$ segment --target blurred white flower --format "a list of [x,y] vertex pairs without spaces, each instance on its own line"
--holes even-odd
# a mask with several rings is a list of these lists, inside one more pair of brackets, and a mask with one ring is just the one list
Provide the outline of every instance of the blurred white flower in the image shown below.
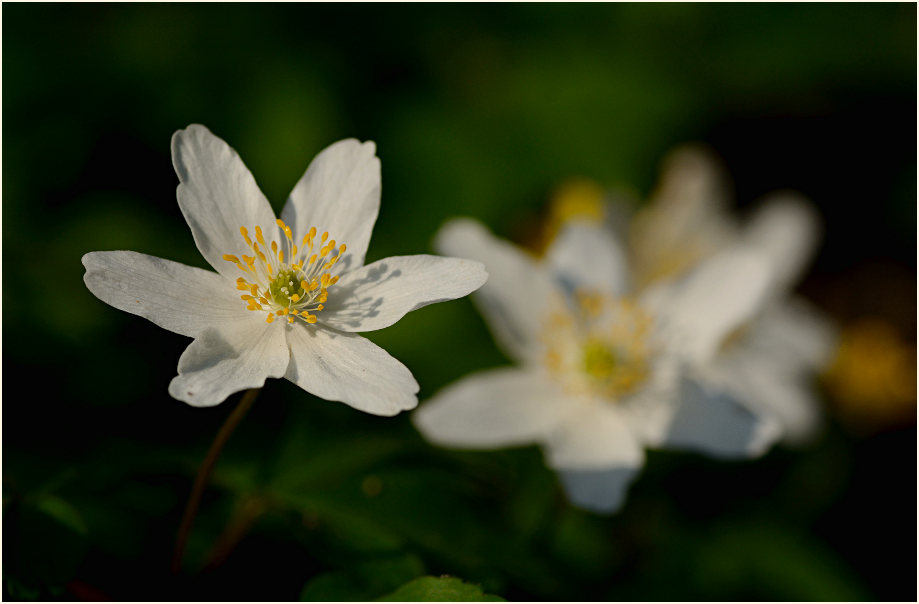
[[688,449],[723,457],[745,457],[761,454],[776,437],[776,427],[726,398],[709,396],[680,379],[680,365],[685,361],[710,357],[723,339],[756,312],[769,280],[766,265],[755,252],[736,251],[714,256],[668,288],[651,288],[638,297],[630,297],[630,279],[624,257],[615,240],[602,226],[582,222],[567,224],[540,263],[471,220],[455,220],[443,227],[435,244],[441,253],[482,260],[491,279],[473,296],[496,339],[518,366],[475,373],[442,390],[412,415],[417,427],[430,441],[449,447],[490,448],[538,443],[542,446],[549,466],[559,471],[568,496],[575,504],[598,511],[613,511],[622,504],[626,488],[643,463],[645,446]]
[[179,359],[178,373],[169,386],[171,396],[195,406],[214,406],[236,391],[263,386],[266,377],[284,377],[317,396],[377,415],[393,415],[416,406],[418,386],[408,369],[376,345],[353,332],[372,331],[393,324],[410,311],[432,303],[462,297],[482,285],[487,277],[482,265],[475,261],[426,255],[391,257],[364,266],[364,259],[380,202],[380,165],[373,143],[346,139],[329,146],[314,159],[290,195],[279,221],[237,153],[202,125],[192,125],[172,136],[172,158],[180,182],[176,197],[200,252],[217,273],[130,251],[92,252],[83,256],[86,286],[102,301],[194,339]]
[[836,339],[834,327],[815,309],[790,293],[812,258],[820,236],[820,221],[810,202],[795,192],[774,193],[763,200],[743,226],[728,213],[727,178],[715,158],[702,148],[689,146],[677,149],[666,160],[659,185],[647,205],[633,216],[628,233],[631,265],[639,287],[647,287],[679,276],[717,252],[737,248],[758,250],[770,265],[770,279],[762,308],[724,342],[714,356],[692,368],[694,378],[712,390],[724,392],[782,424],[785,442],[800,443],[813,436],[820,425],[820,404],[812,383],[813,374],[832,360]]

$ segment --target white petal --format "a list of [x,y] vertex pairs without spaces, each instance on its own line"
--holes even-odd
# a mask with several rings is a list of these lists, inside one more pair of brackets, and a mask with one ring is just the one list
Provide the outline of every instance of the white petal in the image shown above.
[[743,238],[746,245],[763,253],[770,260],[772,273],[772,288],[776,295],[787,293],[802,276],[816,249],[820,234],[820,221],[816,211],[808,200],[795,193],[773,194],[755,212],[744,231]]
[[764,453],[780,435],[780,426],[769,417],[761,414],[755,414],[724,391],[710,388],[694,380],[685,379],[682,385],[679,402],[669,430],[661,444],[663,448],[694,451],[722,458],[738,458],[755,457]]
[[662,442],[677,409],[680,383],[681,367],[675,358],[661,354],[652,362],[647,380],[640,388],[616,403],[616,408],[623,419],[629,426],[636,438],[646,446],[657,446]]
[[648,205],[637,212],[630,226],[629,241],[633,264],[633,278],[639,287],[644,287],[660,279],[678,276],[725,245],[735,236],[736,227],[726,209],[726,177],[720,163],[714,155],[703,147],[685,146],[677,149],[665,159],[659,182]]
[[131,251],[112,251],[108,252],[91,252],[84,255],[82,261],[86,269],[84,280],[90,291],[101,300],[119,309],[141,316],[166,329],[186,336],[197,337],[204,329],[230,321],[245,319],[248,313],[233,284],[224,277],[214,272]]
[[617,295],[625,294],[630,290],[627,260],[619,242],[614,239],[610,230],[594,223],[583,221],[577,221],[567,224],[555,239],[546,253],[546,262],[558,282],[562,283],[567,291],[572,292],[582,288]]
[[362,144],[354,139],[345,139],[332,144],[317,155],[293,189],[282,211],[282,218],[292,229],[296,237],[302,238],[313,225],[319,233],[328,232],[331,239],[348,246],[338,266],[340,270],[351,270],[362,266],[373,228],[379,211],[381,191],[381,172],[380,161],[375,155],[375,144],[369,141]]
[[736,247],[711,257],[692,270],[683,278],[675,282],[662,282],[650,288],[643,294],[642,303],[659,317],[661,324],[674,341],[674,345],[689,358],[702,362],[715,354],[725,338],[751,318],[763,305],[769,278],[768,263],[758,254]]
[[178,366],[179,375],[172,380],[169,386],[170,396],[194,406],[211,406],[219,404],[231,394],[245,389],[262,387],[267,377],[278,378],[284,375],[290,357],[285,338],[283,325],[266,323],[260,313],[251,313],[261,315],[247,320],[208,329],[198,336],[181,355]]
[[384,350],[368,340],[355,334],[338,332],[319,327],[294,324],[289,329],[290,362],[285,377],[307,391],[326,400],[343,402],[356,409],[376,415],[391,416],[416,406],[418,385],[408,369]]
[[472,374],[443,389],[416,411],[412,418],[419,431],[429,440],[443,446],[462,448],[492,448],[534,444],[547,435],[565,408],[565,400],[554,384],[538,371],[513,368],[504,368]]
[[277,239],[278,230],[273,210],[235,150],[203,126],[195,124],[174,134],[172,140],[172,154],[173,164],[180,181],[177,192],[179,206],[191,230],[198,248],[206,260],[220,273],[234,280],[240,275],[238,268],[221,257],[226,254],[239,255],[251,253],[240,233],[240,227],[245,226],[251,233],[256,225],[261,226],[267,238]]
[[615,512],[625,503],[627,489],[637,475],[640,468],[636,467],[624,467],[602,470],[564,470],[559,473],[560,478],[568,498],[576,506],[590,511],[607,514]]
[[609,403],[599,400],[582,400],[567,412],[562,422],[557,424],[544,443],[548,466],[558,470],[600,470],[618,468],[638,468],[644,463],[644,454],[640,444],[619,411]]
[[383,328],[393,324],[411,311],[433,303],[455,299],[466,295],[482,286],[488,277],[481,262],[463,259],[426,255],[415,255],[386,258],[343,275],[338,283],[329,290],[329,298],[323,311],[317,314],[322,324],[344,331],[369,331]]
[[768,306],[756,321],[749,338],[745,338],[781,363],[788,364],[789,368],[803,371],[821,369],[831,361],[836,349],[838,336],[834,325],[816,309],[804,300],[799,298],[789,298]]
[[810,377],[804,366],[789,366],[787,360],[765,349],[748,346],[740,346],[719,357],[716,363],[709,367],[705,377],[744,403],[756,413],[772,419],[781,426],[783,441],[792,444],[803,444],[817,435],[822,423],[820,401],[814,386],[809,383]]
[[437,234],[434,247],[442,254],[481,261],[489,275],[488,282],[472,296],[496,339],[508,355],[521,362],[536,360],[541,355],[542,344],[540,339],[550,312],[555,308],[562,308],[564,303],[561,292],[552,281],[551,274],[518,248],[505,241],[496,238],[479,223],[468,219],[459,219],[448,222]]
[[721,162],[711,149],[700,145],[691,144],[678,147],[669,153],[662,163],[660,179],[652,197],[651,203],[658,207],[663,207],[676,212],[684,212],[683,216],[698,219],[697,225],[706,220],[713,214],[723,211],[727,204],[727,185],[729,178]]
[[784,439],[787,443],[798,445],[811,441],[818,433],[822,425],[822,417],[819,397],[814,386],[809,386],[803,376],[775,374],[771,376],[766,372],[756,370],[747,376],[747,387],[751,394],[751,399],[760,413],[770,416],[781,425]]

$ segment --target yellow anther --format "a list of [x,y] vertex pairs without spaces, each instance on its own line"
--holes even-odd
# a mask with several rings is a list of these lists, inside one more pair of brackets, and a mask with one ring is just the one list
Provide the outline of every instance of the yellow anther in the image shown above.
[[330,279],[329,284],[332,285],[333,285],[338,282],[339,278],[338,276],[334,276]]
[[292,242],[293,240],[292,233],[292,229],[291,231],[290,227],[285,226],[284,229],[285,235],[287,236],[288,240]]
[[278,252],[278,256],[279,262],[283,263],[284,259],[284,254],[283,250],[279,250]]
[[307,236],[311,239],[315,237],[317,233],[317,228],[314,226],[312,226],[309,231]]
[[246,264],[250,266],[250,267],[254,265],[255,259],[255,257],[246,255],[242,255],[242,259],[244,260]]
[[327,301],[328,295],[323,290],[323,293],[317,298],[318,302],[323,303]]
[[238,264],[240,263],[240,260],[235,255],[227,254],[226,254],[222,256],[224,260]]
[[321,240],[322,243],[325,243],[328,238],[328,232],[324,232],[322,235]]
[[338,256],[340,256],[346,251],[347,247],[347,245],[343,243],[342,243],[340,247],[339,248],[339,252]]
[[248,245],[251,247],[252,246],[252,242],[248,234],[248,231],[245,226],[241,226],[240,228],[240,232],[243,237]]
[[290,299],[292,302],[296,302],[300,300],[300,296],[298,294],[294,294],[290,296]]
[[287,315],[289,312],[289,308],[283,308],[282,310],[281,308],[281,312],[283,315]]
[[239,297],[243,300],[247,301],[255,299],[253,297],[253,296],[246,294],[247,295],[242,295]]
[[319,311],[323,310],[324,306],[323,304],[319,304],[317,307],[317,311]]
[[321,283],[323,287],[328,287],[328,286],[330,282],[330,277],[328,273],[326,273],[321,276]]
[[278,218],[277,220],[276,218],[276,223],[282,230],[286,230],[286,225],[283,221],[282,219]]
[[295,318],[293,316],[289,316],[288,319],[288,323],[292,324],[293,322],[294,324]]
[[323,256],[327,255],[334,249],[336,245],[336,241],[334,239],[330,241],[322,248],[322,254]]
[[272,241],[271,245],[271,249],[273,253],[277,254],[278,248],[277,242],[276,241]]
[[276,315],[278,316],[282,316],[284,314],[283,309],[275,312]]
[[311,265],[315,263],[317,259],[317,255],[315,254],[314,254],[310,257],[308,264]]
[[268,323],[272,323],[274,320],[274,315],[270,314],[268,314],[266,318],[266,322]]
[[293,245],[291,251],[291,257],[296,257],[298,252],[298,247],[295,245]]
[[258,298],[260,303],[267,305],[269,304],[269,302],[266,298],[262,297],[260,297]]
[[256,226],[255,228],[256,236],[257,241],[262,245],[267,247],[267,244],[265,242],[262,231],[260,226]]
[[297,315],[299,314],[299,310],[295,309],[291,309],[290,314],[293,315]]
[[310,283],[305,280],[302,280],[300,284],[303,289],[308,291],[311,289],[310,284]]
[[246,282],[242,281],[244,282],[237,282],[237,284],[236,288],[239,290],[249,290],[249,286]]
[[256,248],[255,251],[259,258],[266,264],[268,263],[267,258],[261,251]]
[[258,286],[254,284],[249,287],[250,292],[253,296],[257,296],[258,294]]
[[310,324],[312,324],[316,323],[317,319],[315,315],[304,313],[305,321]]

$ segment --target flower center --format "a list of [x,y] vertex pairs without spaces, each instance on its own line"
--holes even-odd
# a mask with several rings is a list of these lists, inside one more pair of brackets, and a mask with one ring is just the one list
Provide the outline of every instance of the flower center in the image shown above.
[[604,342],[598,339],[591,339],[583,345],[583,369],[591,378],[601,380],[609,378],[613,373],[618,365],[616,353]]
[[319,241],[315,241],[317,233],[316,227],[311,227],[299,247],[294,242],[292,231],[281,219],[276,222],[286,236],[284,240],[267,243],[260,226],[255,226],[255,242],[250,238],[248,229],[243,225],[239,231],[253,255],[242,255],[242,259],[230,254],[223,255],[223,259],[236,265],[246,276],[237,278],[237,289],[249,292],[240,296],[247,305],[248,310],[266,312],[266,322],[271,323],[277,316],[286,316],[288,323],[293,323],[298,318],[310,324],[317,322],[316,312],[321,311],[328,297],[327,289],[338,281],[338,276],[333,276],[328,272],[339,260],[347,247],[343,242],[336,250],[336,240],[330,240],[327,232],[323,233]]
[[651,318],[631,300],[581,292],[575,296],[576,312],[555,312],[547,323],[545,361],[548,368],[569,390],[597,395],[608,400],[616,401],[633,392],[649,378],[652,352],[650,334]]

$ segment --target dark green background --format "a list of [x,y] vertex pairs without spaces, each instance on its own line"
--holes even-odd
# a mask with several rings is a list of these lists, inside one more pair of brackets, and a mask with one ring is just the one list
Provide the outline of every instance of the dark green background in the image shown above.
[[[363,599],[380,597],[420,574],[454,574],[508,599],[599,600],[784,600],[916,599],[916,424],[855,435],[831,417],[820,441],[802,450],[778,448],[754,463],[723,463],[689,455],[653,451],[622,513],[606,518],[571,509],[536,448],[460,454],[431,448],[412,428],[407,415],[380,419],[311,396],[284,381],[270,381],[224,452],[195,527],[182,574],[169,574],[172,543],[197,464],[237,397],[214,409],[196,410],[170,398],[166,389],[188,340],[100,303],[83,286],[80,255],[93,250],[130,249],[204,267],[175,201],[169,137],[188,123],[201,122],[236,148],[277,210],[313,155],[336,139],[354,137],[376,141],[383,168],[383,201],[367,260],[430,251],[431,236],[448,216],[473,215],[504,236],[520,239],[531,233],[555,186],[578,175],[647,195],[666,151],[684,141],[706,141],[722,156],[733,177],[740,209],[777,187],[803,191],[821,208],[828,233],[803,292],[842,321],[867,313],[885,314],[915,342],[916,150],[916,8],[914,4],[336,5],[155,4],[95,5],[3,5],[3,599]],[[469,371],[505,363],[471,304],[466,300],[425,308],[371,337],[414,371],[424,398]],[[254,510],[262,512],[225,559],[200,570],[226,526]]]

